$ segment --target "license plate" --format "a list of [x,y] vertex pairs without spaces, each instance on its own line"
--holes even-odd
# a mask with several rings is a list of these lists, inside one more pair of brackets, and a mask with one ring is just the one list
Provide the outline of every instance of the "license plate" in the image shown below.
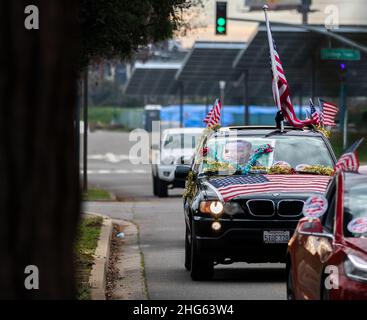
[[263,231],[263,239],[264,243],[288,243],[288,242],[290,238],[290,232],[288,231]]

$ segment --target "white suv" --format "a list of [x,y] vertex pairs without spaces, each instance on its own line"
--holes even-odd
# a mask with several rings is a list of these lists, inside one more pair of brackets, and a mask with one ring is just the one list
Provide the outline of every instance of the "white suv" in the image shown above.
[[153,191],[154,195],[161,197],[167,197],[168,193],[168,187],[173,188],[184,187],[185,181],[181,179],[175,179],[175,169],[177,164],[190,163],[197,144],[203,131],[203,128],[177,128],[173,129],[167,129],[163,131],[161,141],[160,150],[153,150],[152,157],[153,160],[152,169]]

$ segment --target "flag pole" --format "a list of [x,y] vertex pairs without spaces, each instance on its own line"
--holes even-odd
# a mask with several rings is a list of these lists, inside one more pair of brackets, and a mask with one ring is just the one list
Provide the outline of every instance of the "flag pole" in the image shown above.
[[322,128],[325,128],[324,121],[324,117],[323,108],[322,104],[320,100],[320,97],[318,97],[318,101],[319,105],[320,114],[322,117],[322,122],[321,124]]
[[[270,8],[266,5],[264,5],[263,8],[264,11],[266,24],[269,47],[271,60],[271,64],[273,76],[273,83],[276,102],[280,113],[281,111],[281,107],[279,90],[278,85],[278,76],[273,50],[273,46],[274,46],[271,33],[269,19],[268,20],[267,10]],[[284,130],[284,122],[282,119],[280,122],[280,129],[282,133]]]

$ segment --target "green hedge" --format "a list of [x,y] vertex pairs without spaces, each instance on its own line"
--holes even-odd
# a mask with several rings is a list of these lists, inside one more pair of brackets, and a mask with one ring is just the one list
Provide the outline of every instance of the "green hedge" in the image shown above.
[[[362,162],[367,163],[367,133],[365,132],[354,132],[348,134],[348,141],[347,145],[350,146],[353,142],[362,137],[366,138],[365,139],[363,143],[361,145],[358,150],[358,154],[360,162]],[[334,132],[330,140],[335,152],[338,158],[342,153],[343,151],[343,142],[342,133],[338,132]]]

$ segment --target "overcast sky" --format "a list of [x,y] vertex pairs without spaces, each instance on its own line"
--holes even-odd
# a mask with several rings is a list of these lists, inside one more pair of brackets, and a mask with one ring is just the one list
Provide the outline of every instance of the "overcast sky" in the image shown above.
[[[191,32],[185,37],[180,39],[185,47],[190,47],[195,40],[224,41],[246,41],[249,37],[256,29],[256,25],[242,22],[228,21],[227,36],[217,36],[214,34],[215,30],[214,26],[215,16],[215,6],[216,0],[206,0],[205,7],[201,12],[200,17],[196,17],[192,22],[193,25],[204,25]],[[311,8],[318,11],[309,14],[309,23],[314,24],[324,24],[329,14],[324,11],[328,8],[332,10],[337,8],[339,16],[339,24],[344,25],[367,25],[367,0],[312,0],[312,4]],[[235,17],[239,17],[263,20],[264,16],[263,12],[247,12],[244,4],[245,0],[227,0],[228,6],[228,16]],[[291,11],[287,11],[269,12],[270,21],[279,21],[293,23],[301,23],[303,17],[295,10]]]

